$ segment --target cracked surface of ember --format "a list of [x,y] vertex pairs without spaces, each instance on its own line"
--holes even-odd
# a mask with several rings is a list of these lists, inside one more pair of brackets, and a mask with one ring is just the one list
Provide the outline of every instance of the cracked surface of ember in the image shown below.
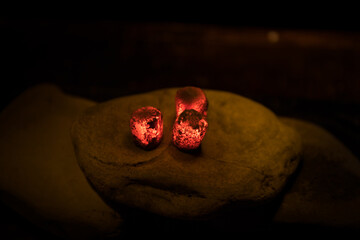
[[130,121],[130,127],[135,143],[141,147],[147,150],[153,149],[159,145],[162,139],[163,133],[163,123],[162,116],[161,112],[157,109],[150,106],[140,108],[133,112]]
[[207,121],[204,118],[202,114],[192,108],[191,110],[186,110],[182,112],[175,122],[173,126],[173,142],[175,146],[182,150],[192,150],[197,149],[200,145],[205,135],[208,125]]
[[178,117],[183,111],[193,109],[200,113],[201,114],[206,118],[207,116],[208,102],[206,97],[204,93],[200,88],[194,87],[185,87],[183,88],[182,88],[177,91],[175,100],[177,117]]

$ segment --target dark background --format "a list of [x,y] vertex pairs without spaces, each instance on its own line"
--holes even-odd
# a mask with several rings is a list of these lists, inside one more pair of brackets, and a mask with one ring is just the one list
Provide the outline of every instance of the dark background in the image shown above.
[[[309,21],[244,21],[240,19],[222,18],[218,19],[210,18],[162,17],[142,18],[54,19],[19,19],[5,18],[0,21],[1,100],[0,109],[2,109],[24,90],[37,84],[46,82],[58,85],[64,92],[98,101],[105,101],[112,98],[164,88],[193,85],[203,88],[223,90],[233,92],[253,99],[265,105],[277,114],[311,121],[327,129],[339,139],[359,158],[360,51],[360,27],[354,19],[340,21],[336,18],[328,18]],[[43,234],[9,209],[1,205],[1,230],[13,234],[36,236]]]

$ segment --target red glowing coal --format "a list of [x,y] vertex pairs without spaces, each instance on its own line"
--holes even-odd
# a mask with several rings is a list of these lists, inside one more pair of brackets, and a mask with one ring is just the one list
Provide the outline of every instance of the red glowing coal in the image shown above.
[[205,120],[203,115],[194,109],[192,109],[183,111],[180,115],[176,120],[173,126],[173,142],[175,146],[182,150],[192,150],[197,149],[200,145],[205,135],[208,125],[207,121]]
[[153,149],[159,145],[162,139],[163,135],[163,121],[161,112],[157,109],[150,106],[140,108],[133,112],[130,121],[130,127],[135,143],[141,147],[147,150]]
[[200,88],[194,87],[185,87],[183,88],[178,90],[176,94],[175,102],[176,106],[176,114],[177,112],[176,118],[177,116],[178,118],[183,111],[192,109],[195,110],[201,114],[206,118],[207,116],[208,102],[206,97],[204,93]]
[[[206,133],[208,127],[207,116],[208,102],[204,93],[200,88],[192,87],[185,87],[177,91],[175,100],[176,110],[176,120],[173,126],[172,138],[174,145],[181,150],[188,151],[198,149]],[[159,145],[163,136],[163,121],[161,112],[157,109],[148,105],[133,112],[130,121],[130,127],[135,143],[141,147],[147,150],[153,149]]]

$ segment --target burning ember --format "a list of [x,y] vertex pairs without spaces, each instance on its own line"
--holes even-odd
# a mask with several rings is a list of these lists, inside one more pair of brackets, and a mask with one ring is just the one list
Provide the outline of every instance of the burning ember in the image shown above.
[[130,127],[135,143],[141,147],[147,150],[153,149],[159,145],[162,139],[163,135],[163,123],[162,116],[161,112],[157,109],[150,106],[140,108],[133,112],[130,121]]
[[205,135],[208,125],[207,121],[205,120],[203,115],[197,111],[193,109],[189,110],[186,110],[182,112],[175,122],[173,128],[173,141],[174,145],[183,150],[192,150],[197,149],[200,145]]
[[[176,120],[173,126],[172,138],[174,145],[180,149],[185,151],[197,149],[200,145],[206,133],[208,127],[207,116],[208,102],[204,93],[200,88],[192,87],[185,87],[177,91],[175,100],[176,110]],[[130,127],[135,143],[146,150],[155,149],[160,143],[163,136],[163,121],[161,112],[157,109],[150,106],[140,108],[133,112],[130,121]]]
[[206,118],[207,115],[208,103],[207,99],[204,93],[200,88],[192,87],[185,87],[177,91],[175,100],[177,117],[179,117],[180,114],[186,110],[190,110],[191,109],[195,110],[201,114]]
[[199,147],[205,135],[208,125],[206,120],[207,114],[208,102],[206,97],[204,93],[200,88],[192,87],[185,87],[177,91],[175,100],[176,104],[176,110],[177,118],[174,124],[173,129],[173,142],[175,146],[182,150],[193,150]]

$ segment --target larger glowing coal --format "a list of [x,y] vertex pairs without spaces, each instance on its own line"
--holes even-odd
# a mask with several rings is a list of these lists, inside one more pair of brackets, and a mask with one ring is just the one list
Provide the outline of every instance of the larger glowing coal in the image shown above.
[[159,145],[162,139],[163,135],[163,123],[162,116],[161,112],[157,109],[150,106],[140,108],[133,112],[130,121],[130,127],[135,143],[141,147],[147,150],[153,149]]
[[200,145],[206,133],[207,127],[208,129],[208,124],[203,115],[196,110],[190,109],[191,110],[186,110],[182,112],[175,122],[173,126],[173,142],[175,146],[182,150],[192,150],[197,149]]

